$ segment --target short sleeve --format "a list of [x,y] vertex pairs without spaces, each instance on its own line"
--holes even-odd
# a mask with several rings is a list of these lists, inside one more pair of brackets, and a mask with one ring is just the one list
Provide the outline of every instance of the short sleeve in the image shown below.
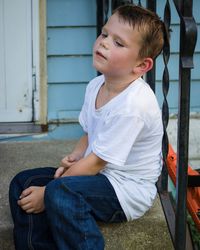
[[84,102],[79,115],[79,122],[82,127],[84,131],[85,132],[87,133],[88,131],[87,116],[88,115],[89,101],[90,84],[88,84],[86,88],[84,100]]
[[108,162],[119,166],[124,165],[128,157],[129,153],[131,149],[141,132],[144,126],[144,122],[140,117],[130,116],[118,115],[108,119],[101,128],[98,132],[94,141],[92,145],[92,151],[98,156],[104,160]]
[[82,107],[81,111],[79,115],[79,122],[84,131],[85,132],[87,133],[88,132],[87,119],[87,105],[85,100],[84,103]]

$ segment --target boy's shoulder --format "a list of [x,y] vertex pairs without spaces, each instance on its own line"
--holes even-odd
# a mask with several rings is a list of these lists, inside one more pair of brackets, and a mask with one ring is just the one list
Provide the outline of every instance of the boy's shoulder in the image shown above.
[[105,80],[104,75],[100,75],[95,77],[89,81],[88,86],[89,87],[103,83]]
[[89,82],[87,85],[86,90],[89,91],[94,91],[99,85],[103,84],[104,80],[104,76],[102,75],[98,75],[100,76],[95,77],[91,80]]
[[160,112],[160,108],[156,97],[155,94],[151,88],[148,83],[146,83],[141,77],[134,82],[132,87],[128,94],[125,98],[125,104],[129,107],[130,113],[133,112],[131,113],[137,114],[143,117],[147,115],[148,116],[153,114],[151,113],[155,113]]

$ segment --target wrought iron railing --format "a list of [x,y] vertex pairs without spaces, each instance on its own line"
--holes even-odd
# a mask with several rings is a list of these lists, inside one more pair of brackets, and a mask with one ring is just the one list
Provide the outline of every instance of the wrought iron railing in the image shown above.
[[197,36],[197,29],[195,21],[193,17],[193,0],[182,1],[178,0],[174,0],[177,12],[180,18],[180,45],[179,68],[179,101],[178,122],[178,126],[177,163],[177,174],[176,197],[176,216],[175,239],[175,245],[176,249],[185,249],[186,245],[185,240],[182,240],[186,238],[186,218],[187,214],[186,205],[187,180],[188,164],[188,154],[189,132],[189,125],[190,103],[190,92],[191,70],[193,67],[193,57]]
[[[168,152],[168,143],[167,128],[169,117],[169,111],[167,97],[170,80],[168,69],[168,63],[170,55],[170,44],[166,38],[163,52],[163,57],[164,67],[162,84],[163,94],[163,101],[162,112],[164,132],[163,141],[163,152],[164,164],[162,173],[157,185],[161,201],[171,236],[174,246],[176,250],[193,249],[192,241],[189,232],[186,219],[187,215],[186,200],[187,196],[187,187],[188,151],[189,129],[190,101],[190,93],[191,71],[193,67],[193,57],[197,35],[197,29],[192,10],[193,6],[193,0],[175,0],[171,1],[167,0],[162,2],[165,4],[164,13],[164,21],[167,32],[170,30],[171,20],[171,9],[170,2],[175,5],[177,13],[180,19],[180,32],[179,67],[179,108],[178,112],[177,157],[176,191],[175,208],[173,205],[168,189],[168,173],[166,165],[166,160]],[[102,25],[107,21],[110,5],[112,10],[121,5],[128,3],[140,4],[145,1],[117,0],[96,0],[97,4],[97,35],[99,35]],[[155,91],[155,66],[149,73],[148,71],[146,78],[152,89]],[[157,0],[146,0],[146,7],[155,12]]]

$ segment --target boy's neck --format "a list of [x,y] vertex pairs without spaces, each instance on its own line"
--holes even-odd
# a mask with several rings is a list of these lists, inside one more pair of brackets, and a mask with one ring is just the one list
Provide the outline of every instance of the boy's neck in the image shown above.
[[124,90],[134,81],[139,78],[139,76],[135,76],[128,79],[112,78],[106,77],[105,75],[105,80],[104,87],[109,93],[118,94]]
[[109,77],[109,78],[105,76],[105,81],[103,85],[101,87],[97,95],[95,106],[97,110],[103,106],[123,91],[134,81],[140,77],[132,77],[128,79],[120,79],[119,77],[114,79]]

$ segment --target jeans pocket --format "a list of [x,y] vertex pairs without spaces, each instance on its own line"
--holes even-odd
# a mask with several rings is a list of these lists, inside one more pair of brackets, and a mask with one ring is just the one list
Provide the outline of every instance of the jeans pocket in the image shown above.
[[109,221],[110,223],[115,222],[123,222],[127,221],[126,217],[123,211],[121,210],[119,210],[115,212],[112,216]]

